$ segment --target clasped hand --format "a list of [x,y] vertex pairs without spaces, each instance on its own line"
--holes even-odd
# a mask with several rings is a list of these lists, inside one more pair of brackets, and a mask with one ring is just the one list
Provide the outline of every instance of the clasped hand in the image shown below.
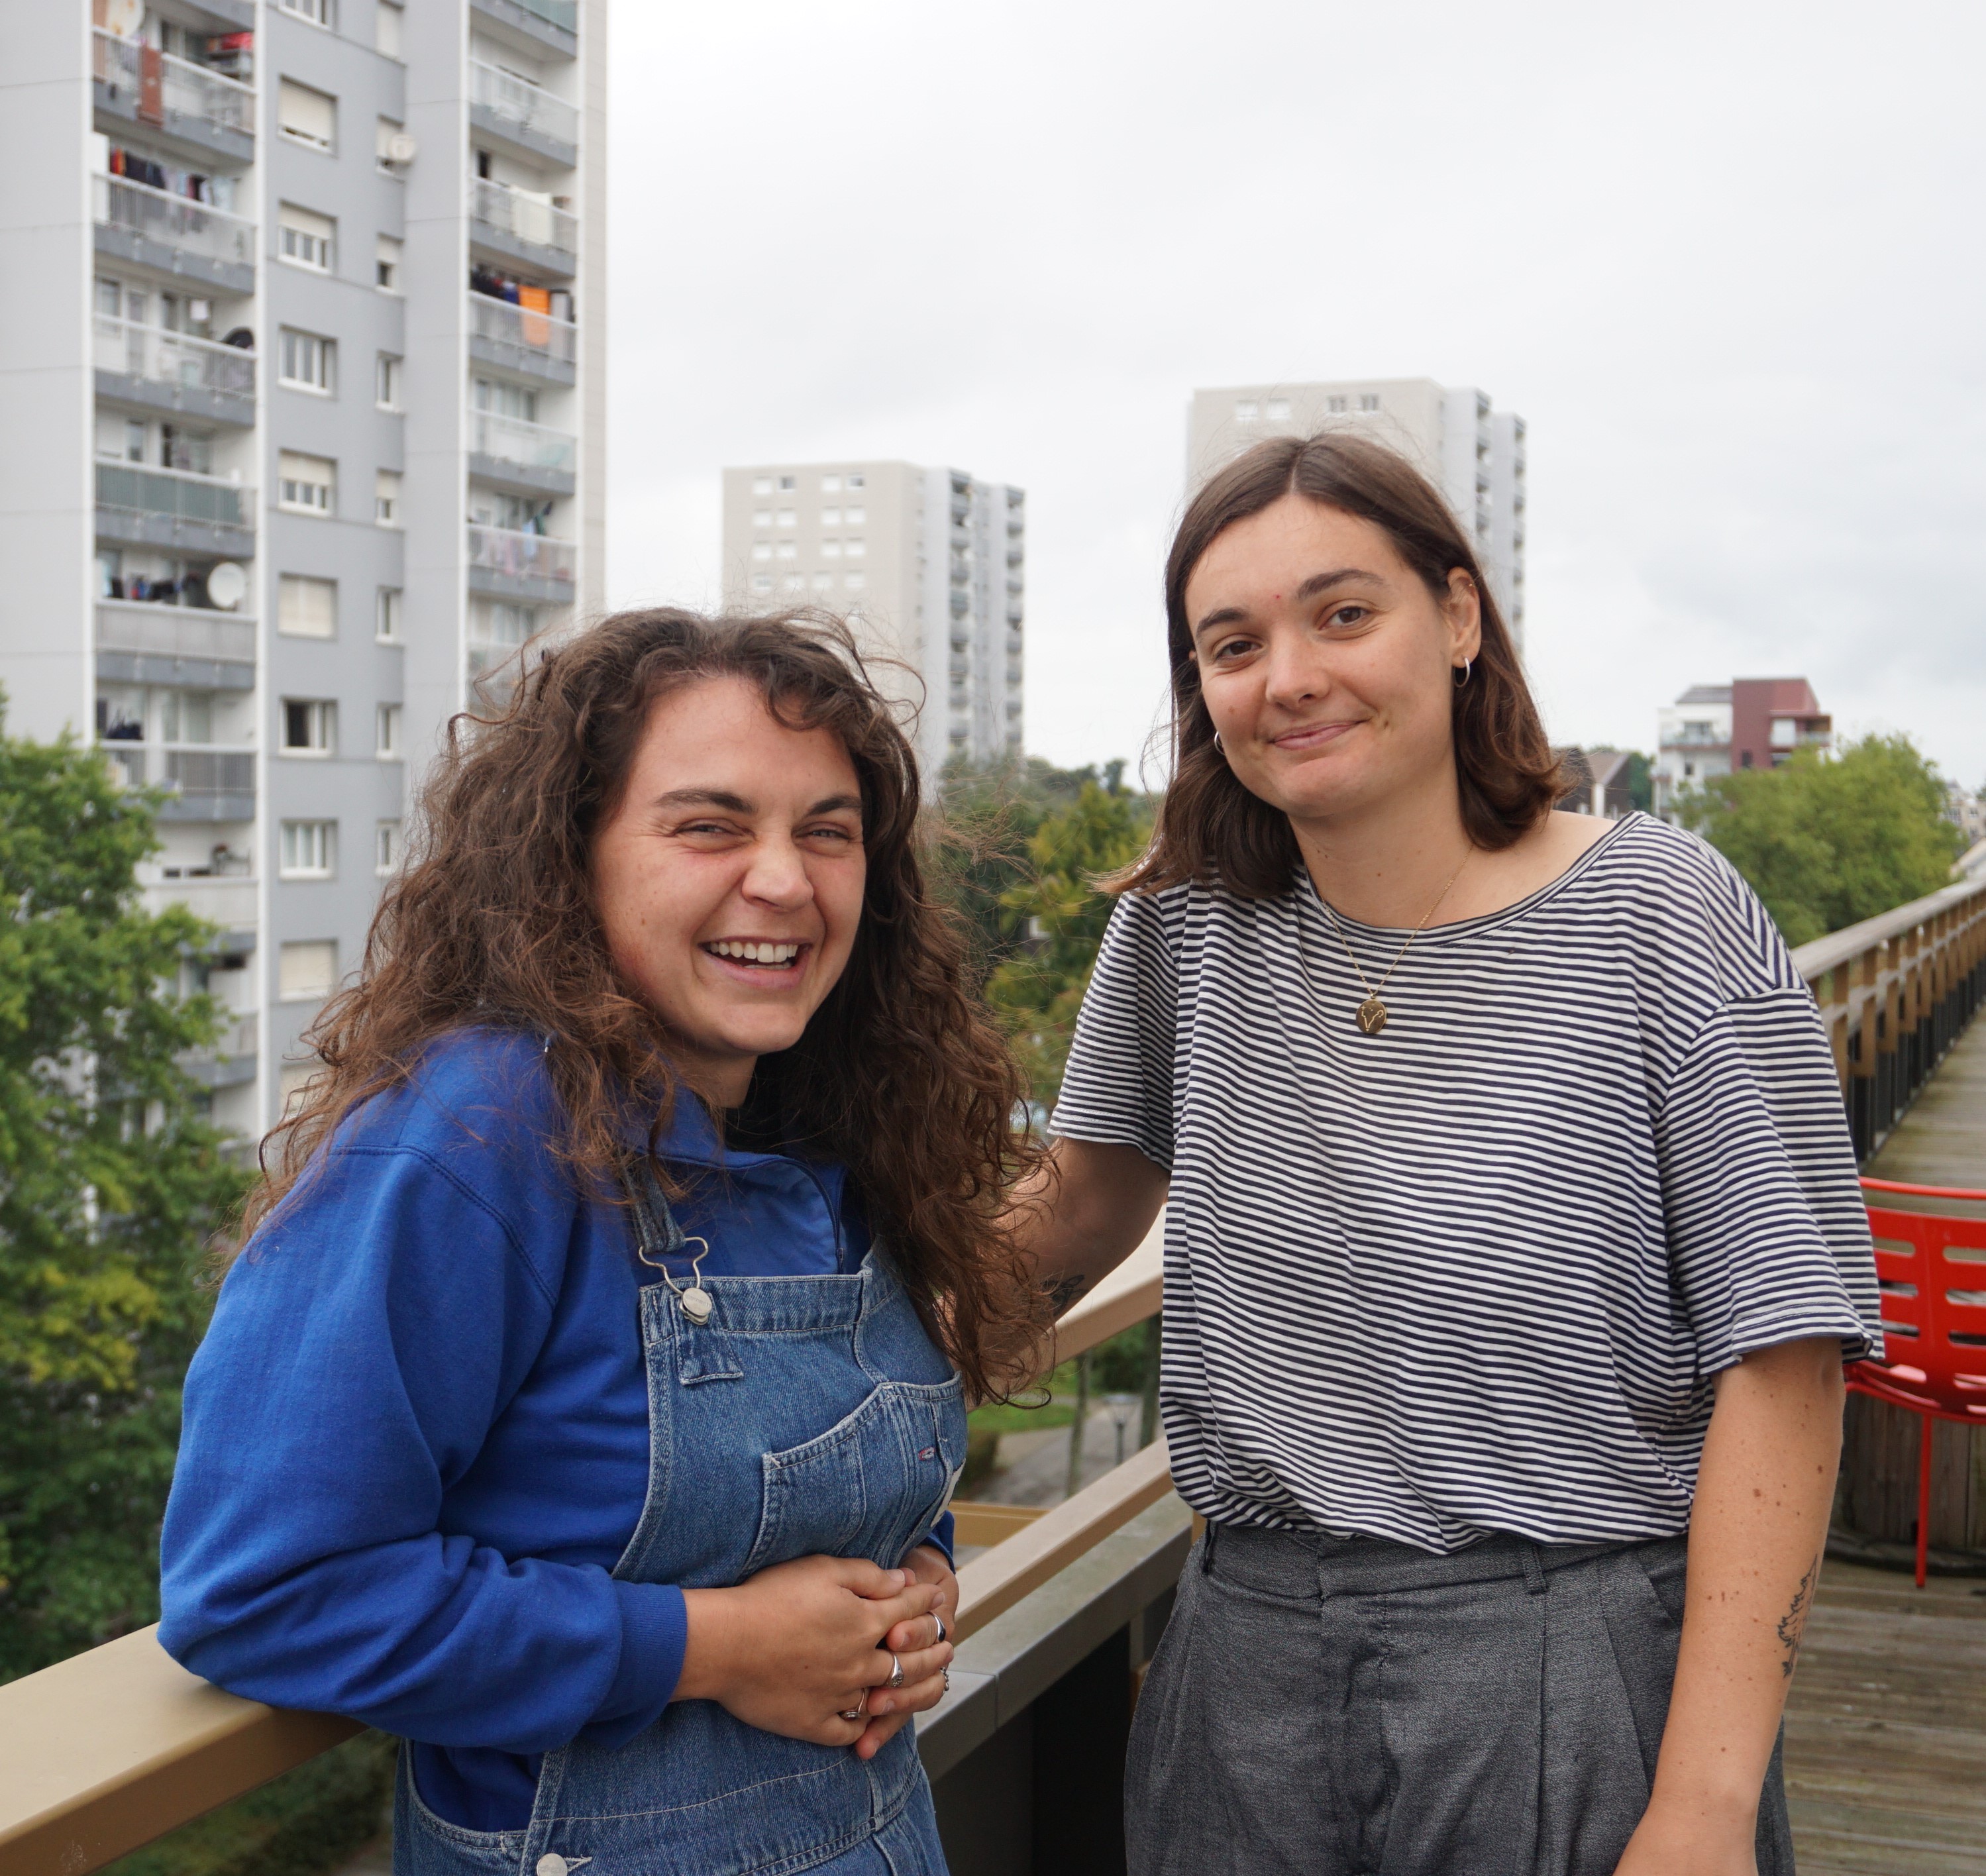
[[[921,1544],[894,1571],[861,1560],[815,1555],[772,1567],[731,1588],[685,1591],[689,1632],[675,1699],[714,1699],[739,1719],[766,1731],[825,1745],[853,1746],[861,1758],[870,1758],[914,1713],[936,1705],[944,1692],[944,1671],[953,1657],[952,1643],[938,1639],[940,1616],[949,1630],[957,1612],[958,1580],[940,1551]],[[891,1688],[892,1654],[901,1664],[904,1686]]]

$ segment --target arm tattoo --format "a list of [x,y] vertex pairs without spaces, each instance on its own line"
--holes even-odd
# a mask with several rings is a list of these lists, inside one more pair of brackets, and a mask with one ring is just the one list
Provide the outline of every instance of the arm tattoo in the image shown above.
[[1059,1319],[1071,1308],[1089,1286],[1089,1279],[1079,1275],[1067,1275],[1042,1286],[1051,1301],[1054,1315]]
[[1819,1561],[1817,1558],[1802,1578],[1786,1615],[1780,1618],[1776,1628],[1777,1639],[1786,1651],[1782,1663],[1782,1676],[1789,1679],[1792,1674],[1801,1644],[1805,1625],[1811,1605]]

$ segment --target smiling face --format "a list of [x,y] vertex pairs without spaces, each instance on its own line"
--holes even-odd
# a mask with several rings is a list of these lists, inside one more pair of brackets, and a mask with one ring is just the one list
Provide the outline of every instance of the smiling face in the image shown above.
[[755,686],[729,678],[702,680],[663,697],[649,715],[618,809],[595,835],[591,863],[595,897],[611,954],[626,982],[662,1017],[676,1041],[675,1066],[700,1093],[725,1107],[742,1103],[758,1056],[792,1047],[847,966],[860,917],[867,871],[859,780],[845,746],[827,729],[793,730],[773,717]]
[[1481,642],[1477,600],[1467,574],[1455,571],[1446,598],[1437,598],[1378,526],[1294,493],[1220,533],[1193,569],[1183,594],[1203,696],[1230,766],[1244,786],[1302,826],[1342,820],[1411,801],[1446,802],[1452,814],[1456,783],[1451,716],[1452,687],[1464,660],[1474,658]]

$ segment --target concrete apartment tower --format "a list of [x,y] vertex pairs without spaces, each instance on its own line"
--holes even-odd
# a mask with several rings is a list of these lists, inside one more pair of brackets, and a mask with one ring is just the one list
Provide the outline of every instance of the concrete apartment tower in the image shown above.
[[1448,387],[1423,379],[1264,385],[1195,391],[1189,411],[1189,488],[1195,490],[1211,472],[1250,444],[1267,436],[1308,434],[1336,426],[1364,431],[1407,456],[1441,490],[1459,521],[1472,537],[1506,623],[1522,651],[1525,608],[1526,424],[1520,416],[1496,410],[1488,394],[1472,386]]
[[0,536],[12,573],[0,605],[0,670],[12,732],[50,739],[66,728],[99,743],[132,780],[168,790],[146,898],[187,903],[224,935],[192,974],[237,1015],[228,1037],[197,1069],[220,1124],[257,1136],[310,1067],[298,1036],[358,960],[381,879],[397,864],[409,794],[448,718],[523,638],[597,605],[602,568],[604,0],[40,0],[17,10],[0,89],[0,147],[15,184],[1,209],[15,289],[0,298]]
[[936,775],[954,756],[982,765],[1022,750],[1025,507],[1021,489],[978,481],[961,470],[887,462],[759,465],[724,471],[723,581],[727,608],[760,610],[807,602],[847,616],[865,651],[898,664],[876,672],[884,688],[918,708],[916,741],[927,774]]

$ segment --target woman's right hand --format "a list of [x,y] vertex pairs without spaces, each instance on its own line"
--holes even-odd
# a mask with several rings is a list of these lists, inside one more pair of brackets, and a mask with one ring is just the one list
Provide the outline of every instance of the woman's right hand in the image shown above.
[[[687,1590],[688,1639],[675,1699],[715,1699],[735,1717],[763,1730],[823,1745],[848,1746],[861,1736],[869,1719],[863,1707],[867,1691],[890,1679],[892,1657],[878,1645],[897,1623],[928,1614],[940,1591],[900,1569],[884,1570],[865,1560],[816,1555],[770,1567],[732,1588]],[[951,1644],[942,1642],[900,1658],[907,1685],[936,1676],[952,1659]]]

